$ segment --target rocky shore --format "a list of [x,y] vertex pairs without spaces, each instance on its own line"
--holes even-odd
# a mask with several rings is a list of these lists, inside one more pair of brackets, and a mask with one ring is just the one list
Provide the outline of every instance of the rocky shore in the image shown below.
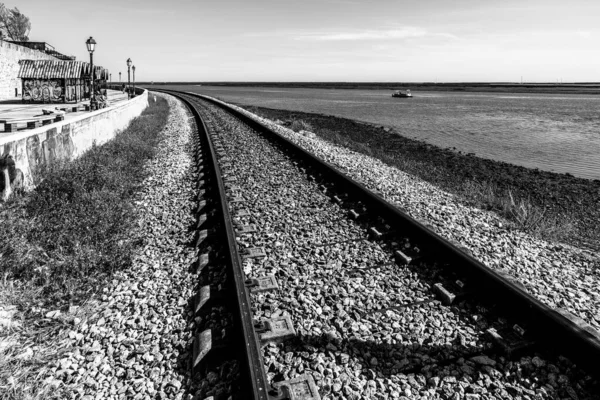
[[600,250],[600,180],[590,180],[574,177],[568,174],[560,174],[522,167],[434,146],[421,141],[401,136],[389,128],[333,116],[249,106],[243,106],[245,109],[289,127],[294,121],[303,121],[309,124],[318,136],[328,141],[380,159],[388,164],[428,182],[445,191],[459,196],[468,205],[474,205],[484,209],[498,211],[499,206],[490,201],[490,197],[507,196],[509,190],[515,200],[520,199],[536,208],[548,225],[541,228],[547,232],[540,232],[543,238],[565,242],[579,247]]
[[448,240],[466,248],[479,260],[492,269],[507,273],[523,284],[528,292],[550,307],[565,309],[600,330],[600,295],[596,289],[600,284],[600,258],[596,252],[567,245],[545,241],[511,227],[505,219],[492,212],[466,205],[462,199],[419,178],[384,163],[377,159],[332,144],[316,136],[298,133],[239,107],[241,111],[262,122],[314,154],[332,164],[420,221],[427,224],[437,233]]

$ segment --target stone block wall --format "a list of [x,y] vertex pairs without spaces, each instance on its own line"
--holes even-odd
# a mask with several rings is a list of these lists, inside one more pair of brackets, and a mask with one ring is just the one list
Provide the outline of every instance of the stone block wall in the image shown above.
[[[56,58],[38,50],[34,50],[1,40],[0,41],[0,100],[5,100],[20,99],[22,90],[21,84],[21,80],[17,78],[19,70],[19,65],[18,61],[22,59],[43,60],[56,60]],[[17,89],[17,96],[15,96],[15,89]]]

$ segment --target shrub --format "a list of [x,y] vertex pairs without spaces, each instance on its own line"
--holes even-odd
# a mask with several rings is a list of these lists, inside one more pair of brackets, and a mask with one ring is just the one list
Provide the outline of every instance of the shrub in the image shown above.
[[479,208],[495,211],[513,224],[517,228],[551,240],[559,240],[572,232],[574,228],[573,223],[567,219],[561,219],[548,215],[545,209],[535,205],[529,198],[517,198],[511,189],[502,190],[492,183],[488,182],[481,183],[470,180],[464,183],[462,189],[464,198],[475,206]]
[[302,120],[294,120],[291,122],[290,129],[291,129],[296,132],[299,132],[303,130],[313,132],[313,128],[309,123]]

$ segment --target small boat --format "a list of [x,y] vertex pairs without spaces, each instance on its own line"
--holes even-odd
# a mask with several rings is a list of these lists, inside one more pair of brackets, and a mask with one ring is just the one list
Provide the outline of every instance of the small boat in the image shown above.
[[410,91],[410,90],[403,91],[399,90],[392,93],[392,97],[408,98],[412,98],[413,97]]

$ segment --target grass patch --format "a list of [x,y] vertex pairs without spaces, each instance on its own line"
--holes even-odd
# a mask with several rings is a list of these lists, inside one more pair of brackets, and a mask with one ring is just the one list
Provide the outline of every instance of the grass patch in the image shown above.
[[[516,195],[513,187],[501,188],[492,181],[477,182],[469,179],[460,182],[454,189],[453,193],[458,194],[470,204],[478,208],[495,211],[519,229],[549,240],[560,240],[567,236],[573,229],[573,223],[569,220],[559,219],[548,214],[544,208],[533,203],[530,198]],[[345,135],[329,130],[317,131],[318,135],[335,144],[378,159],[389,165],[393,166],[429,181],[437,182],[448,172],[439,167],[427,162],[410,157],[403,157],[392,149],[383,146],[374,140],[366,141],[355,141]]]
[[292,121],[289,127],[296,132],[305,131],[312,131],[314,128],[308,123],[302,120],[295,120],[293,121]]
[[517,198],[510,189],[505,190],[490,182],[481,183],[472,181],[466,181],[460,189],[463,191],[463,197],[477,207],[483,209],[495,211],[516,226],[517,228],[551,241],[558,241],[563,239],[573,232],[574,226],[571,220],[566,220],[560,219],[548,212],[545,208],[535,205],[529,197],[525,198]]
[[139,117],[133,120],[129,127],[103,146],[94,146],[81,157],[71,163],[58,163],[45,170],[43,182],[32,192],[7,204],[12,210],[2,213],[0,220],[5,232],[0,241],[0,252],[3,258],[5,280],[15,280],[43,288],[44,302],[56,306],[79,303],[96,285],[98,274],[108,275],[129,265],[129,254],[133,243],[129,236],[134,220],[131,200],[143,178],[143,163],[155,154],[158,134],[166,122],[169,107],[163,98],[155,104],[151,102],[149,108]]
[[[30,345],[40,346],[56,337],[57,332],[65,328],[64,319],[46,320],[43,316],[50,310],[67,311],[69,307],[82,305],[109,280],[116,271],[128,268],[131,264],[133,251],[140,242],[135,233],[136,217],[133,211],[133,200],[145,176],[143,163],[157,152],[158,135],[166,123],[169,111],[167,101],[160,97],[154,102],[150,102],[147,109],[130,123],[129,127],[102,146],[94,146],[76,160],[54,164],[43,172],[43,181],[31,192],[11,199],[0,208],[0,222],[3,227],[3,234],[0,238],[0,259],[3,265],[0,286],[0,305],[16,305],[21,325],[17,346],[11,350],[13,355],[21,354]],[[0,393],[2,398],[46,398],[41,387],[36,387],[35,376],[56,350],[43,357],[43,351],[37,348],[35,356],[18,361],[0,352]],[[3,332],[0,341],[9,336]]]

